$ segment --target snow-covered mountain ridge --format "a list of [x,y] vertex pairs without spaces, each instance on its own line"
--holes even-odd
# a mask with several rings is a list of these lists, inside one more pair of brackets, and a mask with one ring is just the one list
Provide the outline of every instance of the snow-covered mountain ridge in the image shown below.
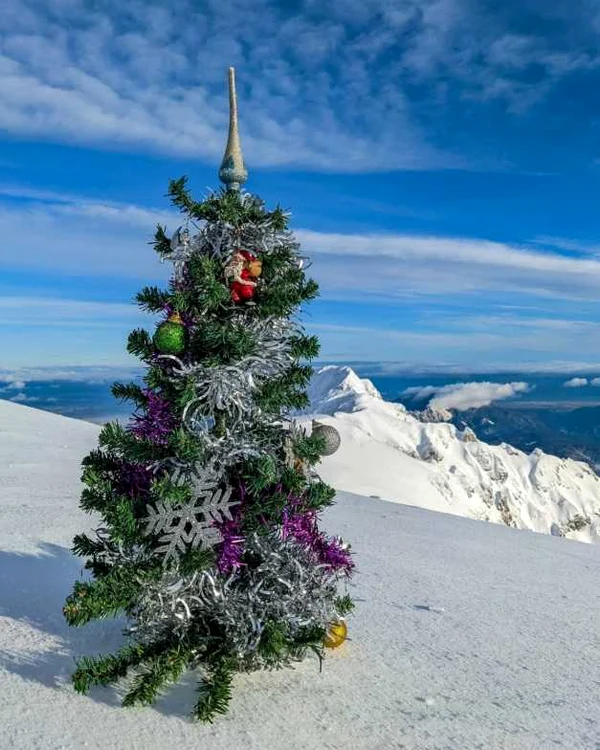
[[349,367],[327,366],[316,371],[309,389],[311,406],[302,420],[308,419],[308,412],[319,416],[320,421],[334,425],[341,434],[342,444],[337,453],[324,459],[318,470],[323,479],[338,489],[444,512],[589,542],[600,540],[600,479],[587,464],[546,454],[537,448],[529,455],[507,444],[492,446],[479,440],[469,428],[463,431],[445,422],[423,422],[400,405],[384,401],[372,382],[360,378]]
[[[335,455],[324,458],[318,469],[324,480],[340,490],[447,513],[590,542],[600,540],[600,478],[584,463],[556,457],[537,450],[528,455],[507,444],[492,446],[482,441],[468,428],[462,432],[449,422],[423,422],[401,405],[384,401],[372,382],[362,379],[348,367],[329,366],[317,370],[309,388],[311,407],[300,420],[310,423],[313,414],[340,430],[342,445]],[[70,506],[75,534],[87,517],[74,506],[78,490],[72,483],[80,474],[80,461],[96,444],[100,427],[8,401],[0,401],[0,435],[4,439],[1,463],[0,490],[6,490],[4,513],[30,519],[18,527],[24,529],[37,522],[37,511],[29,510],[27,480],[39,452],[48,462],[42,487],[52,485],[55,492],[48,492],[48,504]],[[65,530],[45,528],[46,538],[54,540]],[[60,425],[61,440],[47,441]]]

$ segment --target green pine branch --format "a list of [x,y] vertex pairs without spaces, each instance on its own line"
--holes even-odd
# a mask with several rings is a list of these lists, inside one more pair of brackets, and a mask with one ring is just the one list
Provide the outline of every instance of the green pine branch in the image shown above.
[[118,382],[114,382],[111,387],[111,391],[114,398],[122,402],[127,400],[133,402],[137,408],[142,408],[146,406],[148,399],[140,385],[132,382],[125,384]]
[[326,449],[326,442],[325,438],[317,433],[306,436],[299,437],[294,443],[294,452],[297,457],[310,465],[314,465],[319,462]]
[[111,479],[101,477],[93,469],[85,468],[86,482],[90,485],[83,488],[80,498],[80,508],[86,512],[90,513],[95,511],[101,513],[114,502],[116,493]]
[[165,448],[148,440],[137,437],[116,421],[105,424],[100,433],[98,440],[101,447],[133,463],[141,463],[155,461],[165,456]]
[[138,568],[121,566],[115,568],[106,576],[97,580],[83,582],[79,581],[75,582],[73,590],[67,599],[63,611],[65,617],[69,625],[80,626],[94,619],[104,619],[110,617],[114,617],[123,611],[127,611],[138,595],[142,586],[141,577],[141,572]]
[[298,360],[310,360],[314,359],[319,355],[320,349],[320,344],[317,336],[298,335],[291,338],[290,341],[290,351],[293,357]]
[[93,539],[83,533],[75,536],[73,542],[71,550],[73,554],[82,557],[93,557],[103,552],[104,548],[103,542],[98,539]]
[[114,683],[120,678],[125,676],[130,668],[141,663],[146,656],[146,648],[140,644],[123,646],[115,655],[88,657],[83,657],[77,661],[77,668],[72,676],[72,680],[75,690],[81,694],[86,694],[93,685],[105,686]]
[[205,678],[198,686],[198,699],[193,712],[193,717],[203,722],[212,723],[218,714],[226,714],[231,698],[231,689],[235,668],[232,659],[223,658],[208,669]]
[[230,291],[224,282],[222,265],[215,258],[201,255],[193,255],[188,262],[187,267],[190,283],[194,291],[189,303],[190,309],[196,310],[199,315],[204,315],[208,312],[217,312],[222,308],[230,303]]
[[157,224],[157,227],[153,242],[151,243],[158,254],[162,257],[167,256],[171,251],[171,241],[166,232],[166,227]]
[[336,493],[335,489],[321,481],[317,481],[310,484],[305,495],[303,504],[306,510],[312,510],[319,511],[334,504]]
[[172,301],[170,292],[162,290],[155,286],[146,286],[136,294],[134,299],[140,308],[144,311],[156,314],[163,312],[165,305]]
[[211,568],[215,563],[216,558],[214,549],[197,549],[189,549],[179,558],[179,571],[184,575],[190,575]]
[[143,672],[135,677],[129,690],[123,699],[122,705],[126,707],[138,705],[150,705],[156,700],[161,690],[171,683],[176,682],[186,668],[190,657],[190,650],[178,645],[162,653],[151,658],[142,665]]
[[128,335],[127,349],[128,353],[143,360],[148,360],[154,353],[154,348],[150,334],[145,329],[135,329]]
[[188,177],[184,176],[178,179],[169,181],[168,193],[167,194],[173,204],[183,212],[194,216],[193,210],[198,205],[193,199],[187,188]]
[[82,461],[82,481],[87,484],[93,483],[95,477],[114,471],[117,467],[116,458],[99,449],[93,449]]
[[111,528],[111,535],[115,542],[130,543],[134,543],[139,535],[139,529],[138,522],[135,516],[131,500],[126,497],[121,497],[113,503],[107,505],[103,510],[103,516],[106,523]]
[[345,594],[345,595],[338,597],[335,602],[337,611],[341,617],[347,616],[349,614],[355,609],[355,604],[349,594]]

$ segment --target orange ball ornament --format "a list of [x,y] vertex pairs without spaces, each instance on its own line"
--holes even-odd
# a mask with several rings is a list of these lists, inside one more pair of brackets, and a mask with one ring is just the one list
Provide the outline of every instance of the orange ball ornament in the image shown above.
[[342,619],[331,624],[328,632],[323,642],[325,647],[332,649],[339,647],[346,640],[348,632],[346,622]]

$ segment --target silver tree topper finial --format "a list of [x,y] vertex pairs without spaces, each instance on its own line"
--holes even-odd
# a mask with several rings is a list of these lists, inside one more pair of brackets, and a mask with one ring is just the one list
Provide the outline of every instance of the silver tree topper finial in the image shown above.
[[239,190],[242,184],[246,182],[248,173],[244,165],[238,129],[237,102],[235,84],[235,68],[229,67],[229,96],[230,106],[229,129],[228,139],[224,155],[219,172],[219,178],[225,185],[227,189]]

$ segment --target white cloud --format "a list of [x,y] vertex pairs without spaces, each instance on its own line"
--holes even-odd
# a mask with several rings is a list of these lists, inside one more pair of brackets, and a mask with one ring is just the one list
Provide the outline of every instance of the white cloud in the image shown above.
[[28,396],[24,392],[20,392],[15,395],[9,398],[8,400],[19,403],[40,401],[38,397]]
[[[555,374],[559,375],[574,372],[597,372],[600,368],[600,362],[588,363],[572,360],[547,360],[536,362],[515,360],[510,362],[495,360],[478,362],[476,366],[468,362],[458,364],[454,362],[434,362],[429,364],[406,362],[373,362],[361,363],[363,371],[367,377],[379,376],[443,374],[454,373],[458,375],[466,373],[481,374],[493,374],[504,373]],[[412,387],[404,392],[411,395],[419,391],[421,387]],[[360,360],[346,360],[350,363],[360,363]]]
[[[0,127],[12,133],[84,143],[105,143],[215,160],[221,157],[227,128],[226,65],[237,65],[243,142],[251,161],[262,166],[289,164],[339,171],[460,165],[459,159],[439,154],[425,140],[410,114],[402,87],[387,83],[398,67],[390,63],[387,76],[372,75],[373,63],[396,45],[397,37],[381,25],[381,1],[374,4],[363,21],[376,27],[370,40],[364,35],[359,4],[350,3],[344,15],[294,12],[262,0],[229,0],[204,3],[202,8],[187,0],[168,6],[137,2],[128,3],[126,16],[115,0],[99,8],[80,3],[40,5],[30,0],[7,0],[0,64]],[[369,100],[369,106],[357,110],[354,102]],[[397,148],[397,132],[402,132],[402,148]]]
[[403,390],[401,395],[406,396],[411,396],[416,401],[428,399],[439,391],[439,386],[412,386],[414,387],[409,387]]
[[431,407],[436,408],[463,411],[473,408],[487,406],[493,402],[507,399],[519,394],[528,392],[530,388],[529,384],[525,382],[496,383],[488,382],[471,382],[469,383],[456,383],[439,387],[431,386],[415,389],[414,398],[418,400],[436,394],[429,403]]
[[127,304],[103,302],[93,302],[69,299],[44,297],[0,297],[0,326],[23,326],[100,328],[121,327],[124,322],[135,323],[147,323],[151,318],[134,304]]
[[17,378],[30,382],[59,381],[67,381],[97,383],[105,383],[117,380],[128,380],[136,377],[144,371],[142,367],[83,366],[77,367],[51,366],[45,367],[25,367],[0,370],[0,382],[18,382]]
[[[580,351],[600,351],[600,329],[597,290],[600,280],[600,262],[586,254],[581,257],[540,251],[539,247],[519,246],[479,239],[399,234],[340,234],[301,229],[296,234],[313,261],[310,273],[319,281],[324,301],[356,302],[388,307],[392,315],[384,327],[352,325],[329,315],[327,324],[310,318],[309,325],[324,336],[323,355],[330,359],[380,360],[384,351],[394,360],[405,356],[408,362],[437,362],[450,366],[461,361],[467,366],[474,351],[482,354],[479,367],[521,361],[524,370],[543,369],[547,361],[565,360],[558,366],[577,372]],[[133,277],[147,283],[166,283],[171,264],[160,264],[148,243],[158,220],[172,232],[180,224],[180,215],[159,209],[116,203],[104,203],[77,196],[49,193],[9,186],[0,191],[27,200],[0,206],[0,228],[4,267],[88,276]],[[100,361],[128,362],[113,352],[122,350],[126,332],[136,325],[152,326],[152,317],[138,311],[136,304],[18,295],[0,297],[0,330],[5,351],[35,347],[14,333],[17,328],[70,329],[70,336],[90,330],[111,336],[111,359]],[[418,317],[392,319],[395,306],[421,298]],[[64,362],[46,354],[39,361],[47,364]],[[7,364],[36,364],[15,358]],[[524,362],[530,354],[537,362]],[[476,308],[495,312],[477,313]],[[94,363],[89,357],[81,362]]]
[[[514,245],[477,238],[391,234],[347,234],[319,232],[300,228],[295,233],[314,262],[311,271],[321,284],[324,297],[331,299],[362,299],[395,300],[418,296],[485,296],[487,303],[506,303],[508,293],[546,300],[596,300],[600,277],[600,260],[539,250],[536,246]],[[0,206],[0,231],[5,251],[3,262],[7,267],[58,270],[73,274],[144,277],[168,276],[169,264],[160,265],[148,244],[157,223],[165,224],[172,233],[182,220],[176,212],[132,205],[95,201],[75,196],[45,194],[36,201]],[[35,192],[5,186],[6,193],[17,195]]]
[[13,378],[13,376],[0,374],[0,382],[5,382],[6,386],[0,387],[0,392],[7,392],[11,390],[20,390],[26,387],[26,382],[22,380]]
[[307,319],[308,330],[320,336],[323,358],[329,361],[360,362],[380,362],[384,356],[389,360],[376,366],[380,374],[443,372],[495,373],[502,372],[599,372],[599,361],[581,362],[578,358],[581,352],[580,342],[583,338],[589,343],[589,328],[576,329],[574,333],[567,327],[563,330],[559,330],[531,327],[482,325],[481,319],[476,316],[474,325],[469,314],[465,313],[462,319],[458,317],[449,321],[442,315],[436,317],[436,328],[419,326],[415,328],[419,321],[405,321],[396,329],[383,327],[394,322],[386,322],[383,314],[380,327],[316,322]]
[[600,257],[600,245],[595,242],[587,242],[575,239],[549,236],[536,236],[532,242],[536,244],[553,248],[564,250],[573,251],[578,254],[587,255],[595,257]]
[[586,378],[578,377],[574,377],[564,383],[564,387],[572,388],[576,388],[583,387],[588,385],[588,381]]
[[[487,294],[493,290],[505,297],[507,292],[536,296],[542,298],[579,299],[596,299],[600,275],[600,264],[598,260],[544,252],[528,247],[495,242],[477,238],[409,235],[403,234],[338,234],[299,230],[297,234],[305,249],[314,259],[326,290],[339,295],[342,289],[385,297],[389,299],[420,295]],[[357,267],[361,268],[357,285]]]
[[[237,65],[243,144],[250,163],[263,166],[289,165],[337,171],[351,171],[468,166],[467,161],[447,152],[441,153],[425,134],[427,110],[439,121],[439,108],[451,99],[498,100],[517,113],[545,97],[559,81],[576,72],[597,68],[592,27],[596,11],[582,6],[548,32],[544,3],[531,12],[541,22],[527,33],[514,33],[520,4],[482,5],[474,14],[470,0],[346,0],[342,2],[306,0],[292,4],[253,0],[209,0],[200,4],[185,0],[170,4],[133,0],[126,5],[110,0],[100,5],[81,2],[4,0],[0,64],[0,128],[16,135],[192,156],[215,162],[222,154],[226,129],[225,67]],[[415,86],[420,90],[418,106],[410,101]],[[536,77],[525,75],[535,68]]]

